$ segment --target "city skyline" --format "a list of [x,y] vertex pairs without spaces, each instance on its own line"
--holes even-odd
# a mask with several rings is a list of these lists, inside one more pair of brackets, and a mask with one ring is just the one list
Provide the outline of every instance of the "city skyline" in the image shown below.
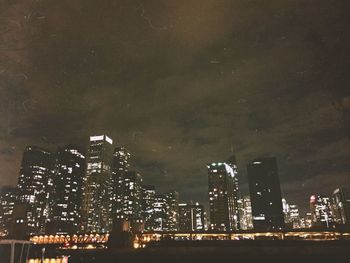
[[253,238],[261,232],[267,235],[272,232],[280,238],[289,231],[340,231],[348,230],[350,219],[350,193],[346,188],[340,187],[333,190],[332,195],[312,193],[309,200],[309,209],[307,213],[301,212],[300,206],[285,199],[281,192],[277,159],[273,157],[257,157],[247,164],[249,188],[249,196],[240,193],[239,175],[236,162],[236,157],[232,155],[224,161],[216,161],[206,165],[208,182],[207,194],[209,209],[197,202],[180,199],[181,194],[175,189],[161,193],[154,186],[145,182],[141,171],[135,171],[130,163],[134,157],[126,147],[118,144],[106,134],[89,136],[88,152],[85,154],[78,146],[71,144],[58,148],[53,152],[34,145],[27,146],[23,153],[17,187],[0,189],[0,236],[10,238],[34,238],[38,235],[57,238],[61,235],[113,235],[110,242],[120,242],[114,239],[118,236],[127,235],[162,233],[172,233],[172,235],[188,235],[192,232],[211,235],[222,233],[252,234]]
[[[254,157],[245,164],[244,163],[244,168],[246,171],[242,171],[242,167],[237,167],[236,155],[232,155],[232,151],[230,154],[231,158],[225,158],[221,159],[223,165],[227,159],[234,158],[235,173],[239,175],[235,179],[239,186],[239,190],[237,190],[239,197],[242,197],[250,194],[249,190],[248,181],[246,185],[241,183],[242,180],[241,175],[246,175],[247,165],[249,165],[254,159],[261,158],[271,158],[269,157]],[[332,196],[334,189],[344,186],[334,183],[334,187],[328,187],[327,191],[314,191],[306,194],[307,198],[303,202],[299,203],[292,199],[286,198],[290,201],[293,201],[293,205],[295,202],[304,217],[309,212],[309,200],[310,196],[315,194],[328,196]],[[189,202],[199,202],[204,205],[205,208],[209,215],[210,208],[208,197],[207,194],[208,189],[204,189],[206,190],[200,194],[203,196],[204,194],[204,201],[200,198],[197,199],[187,198],[182,199],[182,201]],[[137,159],[137,156],[133,156],[133,158],[130,158],[130,153],[126,152],[127,156],[127,164],[126,161],[121,159],[121,163],[125,163],[129,169],[132,165],[132,171],[136,170],[142,172],[142,176],[144,179],[144,171],[138,170],[135,166],[134,160]],[[83,146],[70,144],[65,143],[66,147],[77,147],[81,152],[87,156],[89,147],[88,145]],[[43,148],[40,146],[32,145],[25,147],[37,147],[44,151],[48,151],[50,154],[60,150],[63,145],[59,145],[49,150],[48,148]],[[166,193],[175,187],[158,187],[157,182],[151,182],[147,180],[147,185],[157,185],[158,190],[160,188],[162,193]],[[125,148],[126,145],[123,144],[119,145],[119,146],[115,148],[115,153],[109,157],[112,160],[118,151],[126,151],[127,147]],[[91,138],[100,139],[96,137],[104,136],[109,139],[111,144],[114,140],[106,135],[95,135],[93,136],[89,136],[91,143]],[[13,187],[17,185],[17,183],[14,185],[0,185],[0,189],[2,188]],[[285,198],[288,194],[286,196],[282,190],[282,197]],[[207,181],[207,177],[203,174],[203,179]],[[113,161],[110,160],[110,165],[114,166],[113,165]],[[281,189],[283,189],[283,183],[280,184]],[[204,164],[205,167],[208,168],[208,164]],[[112,170],[112,167],[107,168]],[[119,161],[119,158],[115,159]],[[179,188],[181,189],[181,184]],[[120,169],[122,170],[126,168]]]

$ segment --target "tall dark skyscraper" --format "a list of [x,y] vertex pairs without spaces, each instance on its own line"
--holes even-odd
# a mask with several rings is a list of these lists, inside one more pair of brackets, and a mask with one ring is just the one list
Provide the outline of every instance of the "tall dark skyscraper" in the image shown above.
[[82,230],[85,232],[101,232],[101,233],[109,231],[112,226],[112,219],[111,215],[112,209],[112,182],[111,165],[113,150],[113,141],[107,135],[102,135],[98,136],[91,136],[87,159],[87,166],[86,179],[84,183],[82,213],[83,219]]
[[130,153],[123,147],[118,147],[114,149],[112,164],[112,185],[113,189],[112,194],[113,203],[112,208],[112,213],[113,217],[123,215],[123,196],[126,174],[129,169],[130,165]]
[[66,147],[58,149],[56,157],[55,174],[53,184],[53,192],[50,204],[51,209],[50,220],[55,233],[76,233],[78,230],[78,226],[81,222],[82,189],[86,170],[86,160],[80,149],[73,145],[69,145]]
[[250,194],[252,207],[253,221],[254,229],[260,231],[267,231],[284,228],[284,221],[280,183],[278,173],[277,162],[275,158],[259,158],[248,164],[247,168]]
[[27,221],[29,233],[44,233],[45,229],[45,225],[49,216],[49,205],[50,195],[53,189],[54,159],[51,153],[44,149],[34,146],[28,146],[25,150],[23,156],[18,184],[18,192],[19,202],[26,205],[27,209]]
[[239,229],[238,206],[238,188],[237,167],[234,160],[230,162],[220,163],[213,163],[207,166],[208,170],[209,195],[210,217],[210,229],[220,231],[227,231]]
[[339,188],[335,189],[333,193],[333,200],[335,213],[335,217],[337,221],[338,224],[345,224],[350,225],[350,196],[348,192],[343,188]]

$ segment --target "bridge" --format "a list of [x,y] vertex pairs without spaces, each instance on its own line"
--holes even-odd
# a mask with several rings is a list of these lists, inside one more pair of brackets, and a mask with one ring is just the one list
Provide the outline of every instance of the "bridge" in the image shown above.
[[[166,239],[179,240],[307,240],[312,241],[329,240],[350,240],[350,232],[328,231],[289,231],[285,232],[279,231],[281,232],[229,232],[225,233],[209,232],[145,232],[134,235],[134,248],[141,248],[147,246],[147,243],[154,241],[158,241]],[[105,248],[110,234],[106,234],[82,234],[66,235],[62,234],[52,235],[36,235],[31,237],[30,239],[34,244],[41,245],[55,245],[59,247],[70,249],[86,249]]]

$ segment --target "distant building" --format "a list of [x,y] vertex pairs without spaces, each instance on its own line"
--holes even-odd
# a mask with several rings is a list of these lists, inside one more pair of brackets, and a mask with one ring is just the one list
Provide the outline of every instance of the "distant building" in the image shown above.
[[86,162],[85,157],[79,148],[73,145],[69,145],[63,148],[59,148],[56,156],[55,173],[53,183],[53,188],[50,205],[51,210],[50,217],[51,232],[58,233],[77,233],[81,221],[82,191],[86,170]]
[[130,153],[123,147],[118,147],[114,149],[112,164],[112,179],[113,183],[112,200],[113,205],[112,208],[112,213],[113,217],[118,216],[123,216],[123,198],[124,194],[125,178],[130,166]]
[[254,229],[258,231],[265,231],[276,230],[284,228],[284,221],[280,184],[278,174],[277,162],[275,158],[260,158],[254,160],[247,165],[249,186],[252,208]]
[[310,198],[310,207],[312,219],[312,226],[322,226],[328,228],[332,227],[334,224],[334,216],[332,211],[332,207],[331,203],[330,198],[324,195],[312,195]]
[[138,220],[142,218],[142,195],[143,193],[142,188],[142,184],[143,180],[140,174],[134,171],[128,171],[125,176],[123,188],[123,193],[122,197],[123,199],[122,203],[123,205],[121,214],[128,220]]
[[83,217],[82,232],[108,232],[112,226],[112,215],[111,217],[112,209],[112,188],[111,161],[113,149],[113,141],[107,135],[102,135],[98,136],[90,136],[90,144],[87,156],[87,168],[86,179],[84,183],[82,213]]
[[167,213],[168,207],[167,200],[165,195],[157,194],[156,193],[154,200],[153,208],[154,210],[153,230],[156,231],[166,231],[167,229]]
[[339,224],[345,225],[345,224],[349,225],[350,223],[350,196],[348,192],[343,188],[339,188],[335,189],[333,193],[333,199],[335,214],[336,223]]
[[241,230],[248,230],[253,229],[252,212],[250,197],[249,196],[245,196],[238,200],[239,213],[240,225]]
[[145,185],[143,186],[142,187],[142,207],[143,219],[145,223],[145,231],[152,231],[155,227],[154,221],[155,213],[154,207],[156,191],[155,190],[155,186],[151,185]]
[[16,188],[14,187],[4,187],[0,189],[0,237],[3,236],[7,236],[9,233],[10,226],[13,215],[14,207],[17,199],[17,195]]
[[27,214],[27,220],[25,220],[28,225],[26,229],[29,234],[43,234],[45,231],[45,226],[49,216],[49,205],[50,195],[53,190],[54,164],[54,159],[51,153],[44,149],[34,146],[28,146],[25,150],[23,155],[18,183],[18,200],[19,204],[23,204],[27,207],[25,210]]
[[289,207],[290,211],[289,213],[290,223],[292,224],[292,228],[294,229],[298,229],[301,228],[300,217],[299,210],[298,206],[294,204],[290,204]]
[[177,231],[179,227],[178,225],[179,219],[179,193],[176,191],[169,191],[169,192],[165,194],[166,198],[167,206],[167,215],[166,230],[169,231]]
[[200,231],[204,231],[205,227],[206,215],[204,207],[198,203],[194,204],[187,204],[181,203],[183,204],[179,204],[179,231],[184,232]]
[[234,158],[231,162],[213,163],[207,166],[208,170],[209,197],[210,217],[210,229],[218,231],[227,231],[239,229],[238,196],[238,188],[237,167]]

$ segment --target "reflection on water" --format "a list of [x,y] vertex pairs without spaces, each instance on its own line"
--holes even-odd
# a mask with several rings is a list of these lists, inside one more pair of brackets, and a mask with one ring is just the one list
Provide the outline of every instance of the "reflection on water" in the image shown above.
[[42,259],[30,259],[29,258],[28,263],[68,263],[68,257],[66,256],[62,256],[64,257],[56,258],[45,258],[42,262]]

